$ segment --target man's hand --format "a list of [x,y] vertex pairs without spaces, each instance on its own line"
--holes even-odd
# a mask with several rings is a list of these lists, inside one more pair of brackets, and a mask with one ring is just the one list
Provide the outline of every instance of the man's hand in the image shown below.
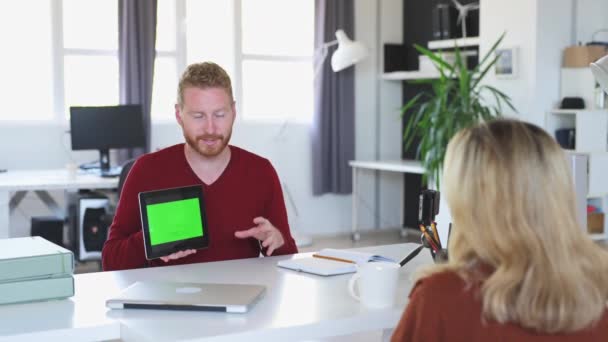
[[188,250],[180,251],[179,252],[173,253],[169,255],[161,257],[160,258],[162,261],[167,262],[171,260],[174,260],[182,258],[188,256],[188,255],[196,253],[196,250],[192,249]]
[[275,227],[264,217],[256,217],[253,221],[256,226],[247,230],[239,231],[235,232],[235,237],[240,238],[246,238],[253,237],[258,240],[261,241],[262,247],[267,248],[266,255],[271,256],[274,251],[284,245],[284,240],[280,231]]

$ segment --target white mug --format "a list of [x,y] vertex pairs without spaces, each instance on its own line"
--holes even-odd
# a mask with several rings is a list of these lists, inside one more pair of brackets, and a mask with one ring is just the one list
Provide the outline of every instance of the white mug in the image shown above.
[[68,177],[70,179],[74,179],[77,177],[78,171],[78,165],[75,163],[67,163],[66,166]]
[[[360,266],[356,274],[352,276],[349,282],[348,287],[349,292],[352,297],[366,306],[372,308],[383,308],[393,306],[396,298],[398,280],[400,265],[396,263],[384,262],[369,262]],[[358,295],[355,288],[358,283]]]

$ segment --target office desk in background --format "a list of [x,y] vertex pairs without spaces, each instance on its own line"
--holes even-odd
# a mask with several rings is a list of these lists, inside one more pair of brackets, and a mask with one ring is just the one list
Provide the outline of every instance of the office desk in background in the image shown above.
[[[397,323],[404,309],[412,285],[411,276],[418,267],[433,262],[426,249],[400,270],[398,289],[399,294],[394,307],[385,309],[366,309],[348,295],[347,284],[352,274],[325,277],[279,268],[275,264],[280,260],[310,256],[311,253],[195,264],[110,272],[91,273],[75,275],[75,297],[65,300],[0,306],[0,341],[82,341],[119,339],[123,341],[180,341],[282,341],[311,339],[352,334],[393,328]],[[260,284],[267,287],[266,293],[253,307],[250,312],[244,314],[211,312],[147,310],[111,310],[106,308],[105,301],[136,281],[143,280],[192,282]],[[356,249],[380,254],[400,260],[419,245],[409,243],[369,247]]]
[[0,174],[0,238],[8,238],[10,234],[10,215],[24,198],[28,191],[34,191],[44,204],[58,217],[65,217],[66,213],[65,208],[61,208],[50,195],[47,191],[56,190],[106,189],[115,189],[118,185],[118,178],[104,178],[98,175],[83,173],[79,170],[73,177],[67,169],[56,169],[54,170],[10,170]]
[[[377,171],[404,173],[423,174],[425,171],[420,161],[414,160],[391,160],[363,161],[355,160],[353,161],[349,161],[349,164],[352,168],[352,180],[353,184],[352,199],[352,239],[357,242],[360,238],[360,235],[358,231],[358,199],[359,195],[358,186],[358,178],[359,172],[364,169],[368,170]],[[403,194],[401,203],[403,203]],[[402,216],[401,222],[403,222],[403,218]]]

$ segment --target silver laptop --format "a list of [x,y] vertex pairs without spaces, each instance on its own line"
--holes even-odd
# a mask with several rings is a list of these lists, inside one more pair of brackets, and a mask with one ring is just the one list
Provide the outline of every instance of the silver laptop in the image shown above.
[[176,310],[205,311],[211,311],[237,313],[246,313],[265,292],[265,287],[260,285],[238,284],[185,283],[167,282],[139,281],[124,289],[117,297],[106,300],[106,306],[113,309],[153,309]]

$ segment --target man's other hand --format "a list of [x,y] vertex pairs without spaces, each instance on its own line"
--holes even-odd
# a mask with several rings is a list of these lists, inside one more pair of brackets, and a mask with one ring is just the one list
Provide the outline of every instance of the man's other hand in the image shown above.
[[167,262],[171,260],[174,260],[182,258],[188,256],[188,255],[196,253],[196,250],[192,249],[190,249],[188,250],[180,251],[166,256],[160,257],[160,258],[162,261]]
[[263,248],[267,248],[266,256],[271,256],[274,251],[284,245],[284,240],[280,231],[275,227],[264,217],[257,217],[252,221],[256,226],[246,230],[235,232],[235,237],[242,239],[252,237],[260,241]]

